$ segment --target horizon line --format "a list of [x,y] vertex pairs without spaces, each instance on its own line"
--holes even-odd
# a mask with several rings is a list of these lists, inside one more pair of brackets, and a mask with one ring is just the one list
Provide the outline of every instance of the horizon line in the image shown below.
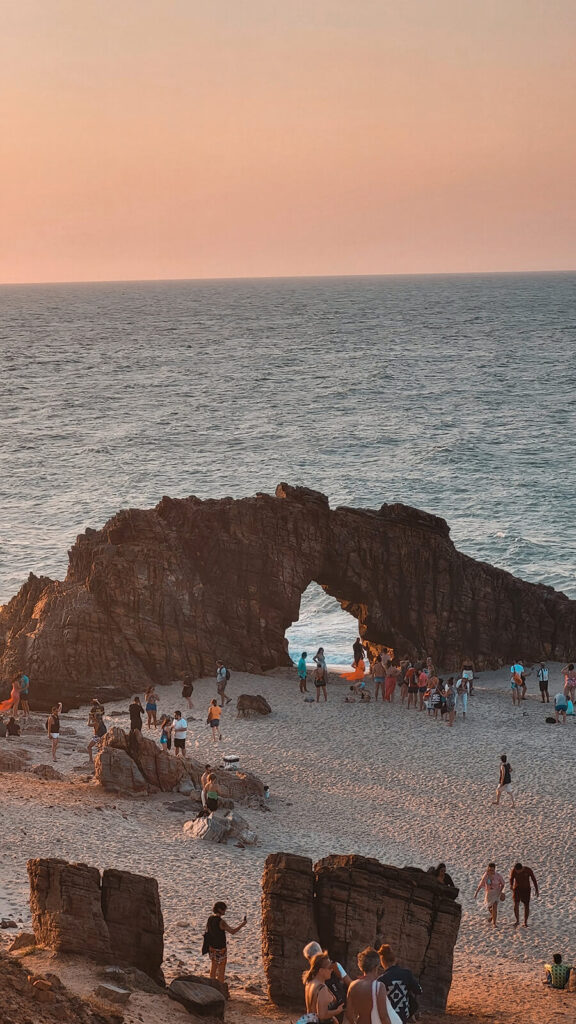
[[495,276],[564,275],[576,274],[576,269],[540,269],[536,270],[490,270],[468,271],[421,271],[396,273],[316,274],[245,275],[193,277],[123,278],[88,278],[0,282],[0,288],[23,287],[40,287],[62,285],[183,283],[251,281],[330,280],[392,278],[477,277]]

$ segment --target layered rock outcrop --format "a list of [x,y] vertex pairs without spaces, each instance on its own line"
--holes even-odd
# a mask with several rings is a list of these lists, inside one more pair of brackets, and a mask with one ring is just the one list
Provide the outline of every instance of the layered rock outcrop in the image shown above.
[[288,663],[284,630],[299,617],[300,597],[312,580],[316,581],[359,621],[361,634],[373,649],[389,645],[401,655],[426,652],[442,667],[458,668],[463,657],[473,658],[477,668],[494,667],[513,658],[563,660],[576,656],[576,603],[549,587],[531,584],[456,551],[445,520],[400,504],[384,505],[378,510],[330,507],[326,497],[309,489],[280,484],[274,496],[263,494],[240,500],[163,499],[154,509],[121,511],[99,531],[88,529],[69,552],[69,569],[64,583],[31,575],[18,594],[0,610],[0,672],[5,679],[24,668],[32,680],[32,702],[43,707],[63,698],[66,706],[85,701],[97,690],[102,698],[126,696],[152,682],[160,685],[187,674],[196,677],[214,673],[216,654],[232,669],[259,672]]
[[276,1005],[301,1005],[301,976],[306,964],[301,951],[309,941],[316,940],[355,977],[357,952],[369,945],[391,944],[401,965],[411,968],[423,988],[421,1003],[424,1009],[444,1011],[451,983],[453,955],[462,910],[455,900],[459,890],[441,885],[429,873],[413,868],[399,869],[362,856],[330,856],[313,865],[310,859],[289,854],[279,853],[267,857],[262,882],[262,951],[270,998]]
[[103,962],[115,962],[137,968],[162,981],[163,939],[164,927],[156,879],[123,871],[106,870],[101,877],[98,869],[82,864],[72,864],[63,860],[38,858],[27,862],[30,885],[30,901],[35,939],[38,944],[65,953],[76,953]]

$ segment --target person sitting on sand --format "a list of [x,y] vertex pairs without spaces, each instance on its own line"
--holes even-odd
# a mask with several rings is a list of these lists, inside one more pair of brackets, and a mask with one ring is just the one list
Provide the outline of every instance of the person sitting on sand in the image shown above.
[[[332,994],[333,1000],[345,1007],[346,1006],[347,990],[351,983],[351,979],[342,965],[336,961],[332,961],[332,972],[330,976],[326,981],[326,985]],[[318,942],[312,941],[305,946],[302,953],[310,965],[314,956],[323,953],[322,948]]]
[[546,979],[545,983],[556,989],[563,989],[566,987],[572,968],[563,963],[563,959],[561,954],[557,953],[553,955],[553,963],[545,965]]
[[362,975],[360,979],[352,982],[348,990],[347,1017],[353,1024],[402,1024],[401,1018],[393,1008],[387,995],[386,986],[378,981],[382,971],[382,967],[379,954],[374,948],[368,947],[358,954],[357,962]]
[[325,703],[327,700],[327,694],[325,676],[325,670],[322,666],[318,664],[314,672],[314,683],[316,691],[316,702],[320,702],[320,692],[323,693]]
[[417,997],[422,991],[420,984],[409,969],[398,966],[396,958],[389,944],[383,944],[378,951],[383,972],[378,978],[379,982],[385,986],[390,1003],[404,1024],[419,1011]]
[[556,723],[559,724],[561,720],[563,724],[566,724],[566,715],[568,707],[567,697],[566,699],[564,692],[560,692],[555,695],[554,702]]
[[220,730],[220,720],[222,712],[222,708],[218,706],[218,701],[214,698],[211,702],[208,710],[207,723],[211,730],[213,742],[222,741],[222,736]]
[[493,862],[489,862],[487,869],[482,877],[474,894],[474,900],[482,887],[485,891],[485,905],[488,911],[489,918],[495,928],[497,924],[497,918],[498,904],[504,897],[505,882],[501,875],[496,870],[496,864]]
[[327,952],[322,951],[312,957],[309,968],[303,973],[303,981],[305,988],[306,1011],[310,1014],[315,1014],[319,1024],[338,1024],[336,1015],[344,1010],[344,1004],[337,1001],[327,983],[331,977],[333,964]]
[[303,651],[298,662],[297,669],[297,673],[299,678],[300,690],[301,693],[307,693],[307,665],[306,660],[307,656],[307,652]]
[[213,911],[207,922],[204,939],[211,962],[210,979],[224,983],[227,960],[227,934],[236,935],[247,923],[246,914],[238,926],[234,928],[225,921],[224,916],[228,906],[222,901],[217,901],[213,907]]
[[101,715],[94,716],[93,727],[94,735],[87,747],[90,763],[94,762],[93,761],[92,751],[94,747],[100,750],[101,741],[108,731]]
[[3,716],[0,716],[0,738],[5,738],[7,734],[7,725],[5,721],[4,720]]
[[500,758],[499,781],[497,788],[495,801],[493,801],[494,805],[499,805],[500,801],[500,797],[503,792],[507,793],[511,799],[513,809],[515,806],[515,802],[512,787],[512,779],[511,781],[512,768],[507,758],[507,754],[502,754]]

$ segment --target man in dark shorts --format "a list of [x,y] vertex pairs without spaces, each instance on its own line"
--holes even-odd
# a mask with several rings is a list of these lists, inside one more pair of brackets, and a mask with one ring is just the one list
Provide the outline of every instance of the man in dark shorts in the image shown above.
[[175,756],[185,756],[185,750],[188,724],[186,718],[185,720],[179,710],[175,712],[172,729],[174,740]]
[[135,696],[132,703],[129,706],[130,725],[131,731],[141,731],[142,727],[142,718],[144,714],[144,710],[141,704],[139,697]]
[[532,869],[517,862],[511,872],[510,879],[510,886],[512,891],[515,920],[515,927],[519,926],[519,915],[520,903],[523,903],[524,915],[524,927],[527,927],[531,893],[531,883],[533,883],[536,896],[539,897],[539,891],[538,884]]

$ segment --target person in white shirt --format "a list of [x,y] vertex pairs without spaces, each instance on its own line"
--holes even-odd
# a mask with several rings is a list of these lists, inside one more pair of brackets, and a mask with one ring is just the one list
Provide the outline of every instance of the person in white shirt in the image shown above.
[[175,756],[184,756],[188,725],[187,720],[182,717],[181,711],[175,711],[174,720],[172,724],[172,731],[174,740]]

